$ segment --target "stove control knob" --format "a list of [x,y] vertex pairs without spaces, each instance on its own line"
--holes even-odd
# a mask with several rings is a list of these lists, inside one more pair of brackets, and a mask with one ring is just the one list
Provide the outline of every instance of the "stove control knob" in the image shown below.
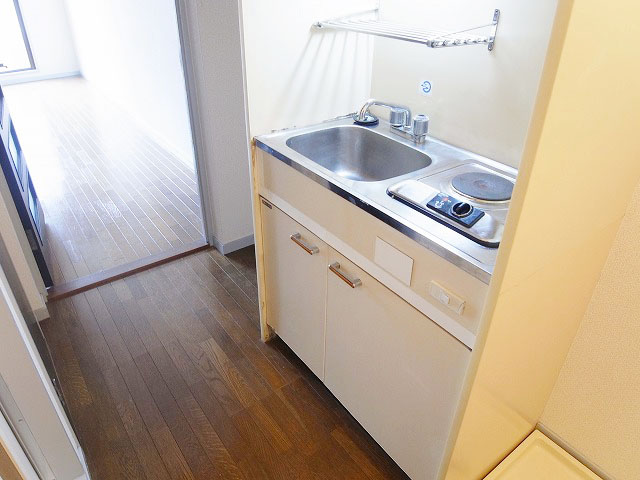
[[463,218],[469,216],[473,212],[474,208],[470,204],[463,202],[458,202],[452,206],[451,211],[453,215],[459,218]]

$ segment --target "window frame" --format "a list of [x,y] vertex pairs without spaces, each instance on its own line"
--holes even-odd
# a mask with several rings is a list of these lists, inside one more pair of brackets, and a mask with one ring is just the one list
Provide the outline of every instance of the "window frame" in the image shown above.
[[36,69],[34,58],[28,37],[25,26],[21,10],[19,3],[19,0],[13,0],[15,10],[17,19],[19,24],[22,36],[23,41],[30,65],[29,67],[10,70],[5,70],[2,68],[0,68],[0,75],[29,71]]

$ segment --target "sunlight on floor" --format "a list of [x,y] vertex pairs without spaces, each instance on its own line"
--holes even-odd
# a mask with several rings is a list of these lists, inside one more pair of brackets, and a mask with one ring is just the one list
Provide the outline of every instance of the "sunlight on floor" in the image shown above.
[[54,283],[59,284],[204,238],[196,174],[188,159],[179,159],[152,137],[124,111],[80,77],[64,79],[29,83],[5,87],[5,93],[35,186],[42,202],[46,220],[46,229],[54,266]]

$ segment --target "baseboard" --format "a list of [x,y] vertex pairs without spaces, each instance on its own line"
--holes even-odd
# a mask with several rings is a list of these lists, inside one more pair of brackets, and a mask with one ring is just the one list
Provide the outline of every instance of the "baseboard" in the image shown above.
[[2,77],[1,85],[6,86],[25,83],[48,80],[71,77],[81,76],[81,71],[73,71],[71,72],[66,72],[51,74],[39,74],[34,72],[24,73],[26,72],[16,73],[15,78],[7,77]]
[[536,428],[555,443],[596,474],[604,480],[613,480],[613,478],[604,471],[597,465],[593,463],[582,454],[575,448],[567,442],[559,435],[551,429],[539,422],[537,423]]
[[211,243],[218,251],[224,255],[226,255],[233,252],[252,245],[254,244],[254,235],[252,234],[229,242],[223,243],[214,237]]

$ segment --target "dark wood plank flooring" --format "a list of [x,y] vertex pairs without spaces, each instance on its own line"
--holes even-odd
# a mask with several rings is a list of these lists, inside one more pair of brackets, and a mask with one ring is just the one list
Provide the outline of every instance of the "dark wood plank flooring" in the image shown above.
[[265,344],[259,340],[256,270],[251,247],[225,257],[213,248],[50,304],[51,318],[42,323],[71,417],[84,450],[94,480],[137,479],[370,479],[403,479],[405,475],[279,338]]

